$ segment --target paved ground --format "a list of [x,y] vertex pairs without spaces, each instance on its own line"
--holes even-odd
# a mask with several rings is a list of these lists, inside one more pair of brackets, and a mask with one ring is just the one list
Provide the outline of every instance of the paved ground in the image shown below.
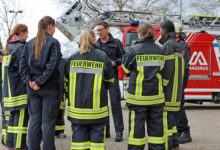
[[[187,105],[187,112],[188,118],[190,122],[189,123],[191,127],[191,132],[193,140],[193,142],[186,144],[180,145],[180,150],[220,150],[220,105],[214,104],[206,103],[202,105],[188,104]],[[111,119],[111,135],[112,137],[106,141],[107,144],[106,149],[109,150],[126,150],[127,148],[128,130],[128,111],[126,107],[125,108],[125,103],[126,102],[122,101],[123,112],[124,116],[125,129],[124,134],[124,141],[119,143],[114,142],[114,135],[115,137],[114,130],[113,122]],[[71,132],[70,128],[70,124],[67,120],[66,123],[66,130],[67,138],[65,139],[56,139],[56,144],[57,150],[69,150],[70,148],[70,141],[71,137],[70,136]],[[0,144],[0,150],[7,150],[4,146]],[[147,145],[145,149],[146,150],[147,150]]]

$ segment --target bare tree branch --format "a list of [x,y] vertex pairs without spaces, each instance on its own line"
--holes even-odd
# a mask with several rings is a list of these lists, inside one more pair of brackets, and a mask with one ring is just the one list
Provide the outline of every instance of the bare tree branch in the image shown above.
[[194,9],[198,11],[195,12],[203,15],[213,15],[211,16],[217,15],[220,7],[220,0],[214,0],[210,1],[204,0],[196,0],[191,3],[191,7],[196,8]]

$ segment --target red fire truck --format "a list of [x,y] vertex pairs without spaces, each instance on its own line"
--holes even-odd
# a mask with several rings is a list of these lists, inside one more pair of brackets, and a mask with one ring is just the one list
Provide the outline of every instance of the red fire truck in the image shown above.
[[[191,57],[189,62],[190,66],[190,76],[188,84],[185,90],[185,100],[189,102],[197,103],[208,102],[208,101],[216,103],[220,103],[220,51],[219,47],[220,43],[220,33],[215,32],[214,35],[204,32],[206,31],[196,32],[186,32],[187,36],[186,43],[189,44]],[[124,46],[128,46],[132,45],[137,38],[137,26],[131,26],[125,28],[123,33],[122,42]],[[119,79],[124,83],[123,86],[127,86],[128,82],[127,77],[119,66]],[[159,33],[160,27],[157,25],[153,25],[155,32],[155,37],[156,43],[161,38]],[[127,95],[122,95],[123,99]],[[124,93],[122,90],[122,94],[126,94]],[[121,88],[124,89],[126,88]]]
[[[220,52],[219,48],[220,42],[220,16],[208,16],[192,15],[185,20],[180,20],[184,25],[184,29],[188,37],[186,41],[190,47],[191,58],[189,64],[190,62],[190,78],[186,89],[185,90],[185,98],[188,102],[201,103],[206,101],[210,101],[216,103],[220,103]],[[98,22],[103,21],[107,22],[111,25],[115,27],[119,27],[123,29],[123,33],[122,42],[125,47],[133,44],[138,37],[136,29],[139,27],[137,25],[133,26],[129,26],[129,22],[132,20],[140,20],[138,21],[153,23],[148,19],[157,20],[154,16],[149,16],[155,14],[139,12],[121,11],[109,11],[101,12],[87,1],[79,0],[72,4],[61,16],[57,18],[56,26],[65,36],[71,40],[75,40],[81,31],[85,28],[94,28]],[[125,75],[119,66],[119,75],[122,98],[126,98],[126,88],[128,85],[128,79]],[[155,31],[155,39],[157,43],[160,38],[159,32],[160,28],[158,24],[153,26]]]

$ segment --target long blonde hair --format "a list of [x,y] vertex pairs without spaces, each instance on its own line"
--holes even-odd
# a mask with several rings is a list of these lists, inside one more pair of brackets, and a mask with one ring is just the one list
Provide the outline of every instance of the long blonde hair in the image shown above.
[[8,45],[11,38],[15,35],[19,36],[18,35],[22,32],[24,32],[28,31],[28,27],[26,25],[22,24],[17,24],[12,30],[12,31],[9,35],[6,42],[6,46],[4,48],[2,52],[4,53],[8,53]]
[[95,35],[94,32],[90,29],[85,29],[81,31],[80,36],[78,43],[80,48],[80,54],[84,54],[90,51],[93,46],[93,45],[95,42],[94,37],[95,39]]
[[53,24],[51,25],[55,25],[55,21],[52,17],[48,16],[46,16],[42,18],[38,23],[38,31],[35,39],[33,45],[35,57],[38,60],[39,59],[41,51],[43,46],[46,42],[46,34],[48,25]]

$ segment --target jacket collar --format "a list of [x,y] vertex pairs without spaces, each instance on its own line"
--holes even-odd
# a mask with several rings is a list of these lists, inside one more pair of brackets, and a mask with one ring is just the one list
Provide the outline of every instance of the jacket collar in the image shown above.
[[[114,39],[111,33],[108,33],[109,37],[108,41],[105,43],[110,42],[114,41]],[[97,43],[103,43],[100,38],[97,40]]]
[[176,40],[176,33],[175,32],[171,32],[166,34],[159,40],[159,43],[163,45],[165,42],[172,39],[172,40]]
[[149,38],[137,39],[136,41],[136,45],[137,43],[150,42],[154,42],[154,39],[151,37]]

